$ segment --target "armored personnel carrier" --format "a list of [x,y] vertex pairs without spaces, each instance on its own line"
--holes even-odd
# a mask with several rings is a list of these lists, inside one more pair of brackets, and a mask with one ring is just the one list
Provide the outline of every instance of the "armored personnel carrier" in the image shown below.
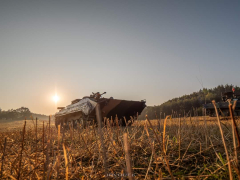
[[96,93],[92,93],[92,95],[83,97],[82,99],[76,99],[71,102],[71,104],[65,107],[58,107],[59,111],[55,115],[55,124],[57,127],[60,123],[62,127],[62,125],[71,124],[75,126],[79,123],[84,126],[88,123],[96,123],[96,117],[95,108],[98,102],[100,106],[102,117],[106,119],[107,118],[115,120],[117,115],[120,125],[125,126],[127,122],[129,125],[131,121],[132,123],[132,119],[136,119],[137,115],[141,113],[146,106],[146,100],[139,101],[135,101],[121,100],[112,98],[104,98],[101,96],[107,92],[101,94],[98,92]]
[[[222,102],[220,102],[216,103],[216,106],[219,111],[219,115],[224,116],[229,116],[229,103],[233,104],[234,115],[237,116],[239,116],[240,114],[240,101],[239,103],[240,98],[240,94],[235,93],[235,92],[234,88],[232,91],[222,93],[221,95],[222,97]],[[204,104],[203,106],[206,110],[206,114],[210,116],[216,116],[215,108],[214,107],[212,103],[207,103],[209,104]]]

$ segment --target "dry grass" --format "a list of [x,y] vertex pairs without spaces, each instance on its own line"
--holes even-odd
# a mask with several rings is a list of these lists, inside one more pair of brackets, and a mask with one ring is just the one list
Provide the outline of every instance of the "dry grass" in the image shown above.
[[[19,128],[23,128],[23,125],[25,120],[0,120],[0,132],[12,131],[19,130]],[[35,126],[36,122],[35,120],[26,120],[27,124],[27,128],[33,128]],[[42,125],[43,122],[48,122],[48,120],[38,120],[39,125]],[[52,126],[55,125],[53,121],[51,123]]]
[[[229,179],[228,163],[218,125],[217,119],[207,122],[206,127],[203,121],[199,118],[192,117],[191,120],[182,118],[179,126],[179,119],[167,119],[165,130],[163,137],[164,124],[164,120],[151,120],[150,123],[146,121],[135,121],[133,125],[129,127],[114,127],[110,126],[110,122],[102,129],[102,133],[107,161],[108,174],[105,174],[105,169],[103,165],[103,156],[101,156],[101,140],[96,127],[88,126],[85,129],[79,125],[76,129],[71,128],[63,133],[62,128],[60,134],[52,121],[50,127],[47,125],[48,121],[44,121],[45,126],[43,132],[43,121],[38,121],[37,132],[33,121],[29,120],[26,123],[26,130],[24,134],[23,128],[24,122],[20,122],[22,128],[16,127],[16,122],[13,129],[5,129],[0,132],[0,156],[1,160],[0,165],[3,179],[36,179],[101,179],[107,176],[110,179],[128,178],[128,172],[132,173],[134,179],[171,179],[170,171],[174,179]],[[221,121],[222,130],[231,163],[234,161],[234,155],[232,129],[231,121]],[[237,175],[234,169],[232,169],[233,178],[236,179]],[[125,149],[127,139],[128,149]],[[124,144],[124,135],[125,136],[125,146]],[[178,130],[180,125],[181,131]],[[126,164],[131,167],[127,168]]]

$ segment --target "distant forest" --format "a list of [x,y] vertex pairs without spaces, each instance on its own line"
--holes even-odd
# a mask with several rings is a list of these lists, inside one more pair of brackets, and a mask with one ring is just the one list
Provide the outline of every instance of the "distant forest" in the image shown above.
[[12,109],[5,111],[0,111],[0,120],[22,120],[26,118],[27,119],[33,119],[31,118],[35,119],[37,118],[43,120],[47,120],[48,118],[49,117],[45,115],[32,113],[29,109],[25,107],[23,107],[16,109]]
[[181,116],[183,116],[187,114],[193,116],[201,116],[203,113],[203,104],[207,103],[211,103],[212,100],[216,100],[214,101],[219,102],[221,101],[221,93],[224,92],[231,91],[234,86],[236,92],[240,92],[240,87],[226,84],[224,87],[224,85],[220,85],[214,88],[210,89],[205,88],[201,89],[197,92],[193,92],[192,94],[183,96],[169,100],[160,105],[154,106],[149,106],[145,108],[139,117],[139,119],[145,119],[145,115],[147,114],[150,119],[154,119],[159,118],[159,117],[164,118],[164,115],[173,115],[171,114],[177,115],[181,114]]

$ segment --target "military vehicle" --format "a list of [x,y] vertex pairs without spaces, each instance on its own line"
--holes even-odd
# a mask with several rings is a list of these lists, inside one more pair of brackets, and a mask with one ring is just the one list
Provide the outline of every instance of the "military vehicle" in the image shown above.
[[86,96],[81,99],[76,99],[71,102],[71,104],[65,107],[58,107],[59,111],[55,115],[55,122],[56,128],[60,124],[62,126],[71,124],[75,126],[79,123],[85,127],[87,123],[92,124],[97,124],[96,117],[95,108],[98,102],[100,107],[103,120],[108,118],[113,120],[113,123],[116,123],[115,119],[119,119],[118,120],[119,125],[126,126],[126,122],[129,126],[133,120],[139,115],[146,106],[146,100],[136,101],[132,101],[115,99],[112,97],[108,98],[104,98],[101,96],[107,92],[100,94],[99,92],[93,93],[89,96]]
[[[235,93],[234,87],[233,90],[228,92],[225,92],[221,94],[222,98],[222,102],[218,102],[217,101],[216,106],[219,111],[219,115],[224,116],[230,116],[229,108],[229,104],[230,102],[233,106],[234,114],[235,116],[239,116],[240,114],[240,101],[239,103],[240,98],[240,94]],[[212,103],[207,103],[209,104],[204,104],[203,106],[206,110],[206,114],[210,116],[216,116],[215,108],[214,107]]]

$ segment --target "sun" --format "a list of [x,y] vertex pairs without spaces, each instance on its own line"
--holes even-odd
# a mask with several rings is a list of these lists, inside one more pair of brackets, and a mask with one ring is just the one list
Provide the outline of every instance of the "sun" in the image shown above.
[[59,100],[60,99],[58,95],[56,94],[55,94],[52,99],[53,99],[53,100],[56,104]]

